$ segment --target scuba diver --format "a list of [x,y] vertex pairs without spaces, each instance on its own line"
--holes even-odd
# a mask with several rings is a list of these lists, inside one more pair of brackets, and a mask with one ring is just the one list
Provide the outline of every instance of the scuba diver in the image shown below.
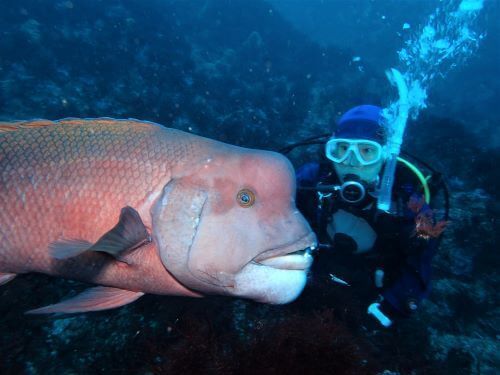
[[[367,311],[380,324],[388,328],[396,318],[409,316],[417,310],[422,299],[428,296],[430,289],[431,261],[436,251],[441,233],[447,221],[437,221],[429,204],[431,191],[428,181],[415,165],[399,157],[392,192],[392,207],[388,212],[377,210],[377,190],[387,154],[385,149],[388,135],[380,107],[372,105],[361,105],[348,110],[338,121],[336,130],[326,143],[322,160],[305,164],[297,170],[297,205],[318,235],[320,250],[314,266],[329,269],[331,280],[340,284],[352,286],[361,291],[358,296],[365,300]],[[285,154],[298,145],[315,144],[319,142],[304,142],[287,148]]]

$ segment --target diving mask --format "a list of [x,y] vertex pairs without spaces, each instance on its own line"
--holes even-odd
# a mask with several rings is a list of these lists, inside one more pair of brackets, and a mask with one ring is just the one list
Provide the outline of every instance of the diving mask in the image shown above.
[[369,140],[359,140],[336,138],[331,138],[326,144],[325,154],[327,158],[336,163],[342,163],[348,158],[351,153],[355,156],[356,160],[363,166],[371,165],[380,161],[383,156],[383,147],[377,142]]

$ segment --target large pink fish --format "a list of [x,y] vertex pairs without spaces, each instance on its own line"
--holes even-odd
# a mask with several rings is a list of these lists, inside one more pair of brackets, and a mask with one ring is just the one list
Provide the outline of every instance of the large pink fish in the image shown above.
[[312,262],[308,249],[315,247],[316,237],[294,204],[295,186],[294,173],[289,161],[278,153],[241,148],[147,122],[101,118],[97,119],[66,119],[54,122],[42,120],[0,124],[0,284],[6,283],[18,274],[37,272],[84,281],[98,285],[69,300],[31,311],[32,313],[75,312],[102,310],[130,303],[146,293],[170,295],[197,296],[208,294],[232,295],[269,303],[286,303],[295,299],[305,286],[307,272]]

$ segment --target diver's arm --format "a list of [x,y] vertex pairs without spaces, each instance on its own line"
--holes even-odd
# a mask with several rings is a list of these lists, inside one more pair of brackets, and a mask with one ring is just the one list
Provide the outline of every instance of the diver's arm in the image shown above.
[[[402,257],[398,270],[394,274],[399,275],[388,285],[382,285],[382,292],[383,300],[400,315],[407,316],[416,310],[422,299],[427,297],[431,280],[431,265],[434,254],[436,253],[439,242],[440,231],[436,232],[433,229],[436,225],[433,213],[429,206],[425,204],[421,204],[408,215],[409,221],[401,225],[400,232],[401,236],[399,246]],[[424,230],[422,227],[422,215],[424,215],[428,221],[428,228]]]
[[298,168],[296,172],[296,176],[297,186],[315,186],[319,178],[319,174],[320,166],[318,162],[311,162],[305,164]]

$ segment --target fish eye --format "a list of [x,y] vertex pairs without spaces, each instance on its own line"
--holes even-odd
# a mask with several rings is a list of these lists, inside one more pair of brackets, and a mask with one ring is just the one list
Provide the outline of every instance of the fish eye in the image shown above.
[[251,207],[255,202],[255,195],[251,190],[247,189],[243,189],[238,192],[237,197],[237,201],[239,205],[245,208]]

